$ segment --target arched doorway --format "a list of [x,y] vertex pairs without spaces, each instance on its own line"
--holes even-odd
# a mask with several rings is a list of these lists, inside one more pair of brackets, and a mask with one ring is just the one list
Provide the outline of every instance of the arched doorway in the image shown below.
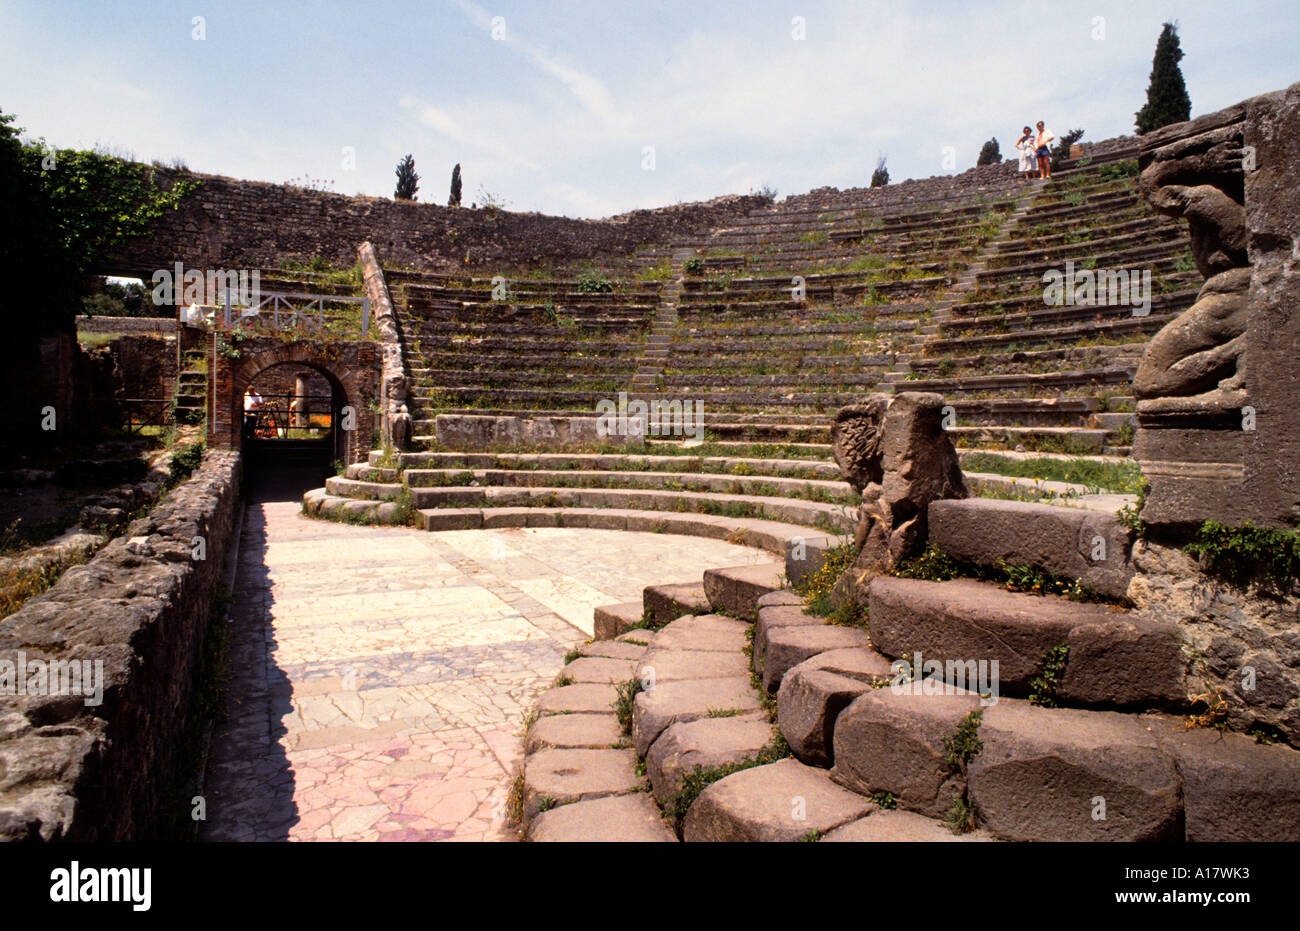
[[[211,402],[207,437],[209,446],[241,449],[245,454],[246,475],[273,470],[282,473],[284,490],[299,484],[298,493],[320,485],[339,465],[364,462],[375,441],[381,356],[375,343],[364,340],[328,342],[309,340],[286,342],[277,337],[251,336],[233,340],[217,332],[209,349]],[[245,401],[250,388],[264,395],[276,395],[282,402],[265,417],[246,420]],[[295,410],[291,403],[298,395],[300,377],[306,402]]]
[[249,468],[296,466],[328,469],[335,460],[345,461],[346,443],[341,426],[343,408],[347,407],[347,393],[338,379],[326,369],[304,363],[284,362],[268,366],[255,374],[241,394],[241,445]]
[[[209,445],[235,447],[244,451],[245,473],[257,486],[275,485],[277,495],[291,497],[322,484],[339,466],[364,460],[371,447],[374,430],[379,356],[372,343],[361,341],[331,345],[306,341],[289,343],[263,337],[243,340],[236,345],[213,353],[213,408],[209,423]],[[254,391],[261,404],[247,404]]]

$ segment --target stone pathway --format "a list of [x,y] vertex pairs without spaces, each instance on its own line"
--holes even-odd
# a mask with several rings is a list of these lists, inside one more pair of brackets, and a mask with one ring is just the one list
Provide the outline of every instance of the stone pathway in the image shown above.
[[303,518],[297,501],[252,501],[245,512],[227,668],[226,719],[215,733],[205,789],[208,816],[201,836],[208,840],[513,840],[503,828],[506,796],[521,752],[521,719],[563,665],[564,653],[590,636],[593,606],[638,599],[644,585],[698,578],[704,567],[771,562],[766,553],[718,541],[648,533],[548,528],[427,532],[345,525]]

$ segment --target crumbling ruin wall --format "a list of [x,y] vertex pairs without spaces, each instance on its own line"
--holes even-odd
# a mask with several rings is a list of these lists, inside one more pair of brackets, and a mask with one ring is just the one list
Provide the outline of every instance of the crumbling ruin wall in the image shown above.
[[[637,211],[602,220],[586,220],[494,209],[454,208],[433,204],[321,192],[300,187],[184,173],[202,184],[173,211],[166,212],[153,226],[150,234],[132,240],[101,272],[145,274],[180,261],[193,268],[230,269],[276,266],[284,259],[308,260],[318,255],[341,267],[355,264],[359,243],[370,241],[384,264],[437,271],[483,266],[498,262],[510,268],[526,264],[560,264],[628,256],[641,246],[664,244],[676,237],[703,234],[768,202],[754,195],[723,196],[710,201]],[[161,185],[172,184],[178,172],[155,168]]]
[[[240,460],[237,451],[210,451],[194,474],[84,565],[68,569],[52,588],[0,623],[0,840],[123,840],[155,837],[165,808],[180,801],[165,794],[173,783],[201,650],[236,522]],[[22,694],[12,676],[6,683],[3,670],[59,661],[76,661],[102,667],[102,701],[46,686],[41,694]]]

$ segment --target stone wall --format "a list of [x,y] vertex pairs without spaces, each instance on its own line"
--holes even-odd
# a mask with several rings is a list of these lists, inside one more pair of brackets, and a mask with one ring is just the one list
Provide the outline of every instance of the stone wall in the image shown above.
[[78,315],[75,320],[78,333],[124,334],[144,334],[148,333],[174,336],[177,326],[174,316],[160,317],[123,317]]
[[[202,184],[174,211],[167,212],[155,225],[151,235],[132,240],[121,255],[105,264],[105,274],[144,274],[182,260],[188,267],[234,269],[258,266],[277,266],[283,258],[306,260],[318,255],[344,267],[356,263],[358,245],[369,239],[385,265],[408,266],[426,270],[456,270],[466,266],[542,264],[607,259],[630,254],[640,246],[664,243],[677,236],[703,233],[767,202],[757,196],[725,196],[706,202],[636,211],[602,220],[587,220],[498,210],[458,208],[372,197],[350,196],[210,175],[191,175]],[[155,168],[161,184],[170,184],[177,172]]]
[[210,351],[207,356],[215,401],[208,415],[207,443],[210,447],[238,449],[242,443],[244,393],[267,371],[287,364],[299,368],[308,368],[325,378],[332,388],[336,417],[340,416],[342,407],[351,407],[354,418],[353,428],[335,431],[334,457],[348,464],[364,460],[370,451],[379,420],[377,416],[382,360],[380,344],[367,340],[300,340],[287,342],[278,337],[262,336],[249,338],[238,344],[236,358]]
[[172,327],[169,335],[120,335],[103,347],[82,350],[82,383],[80,391],[87,400],[100,401],[127,399],[167,399],[173,395],[177,374],[177,356],[174,323],[167,321]]
[[[128,840],[155,837],[164,808],[175,801],[164,794],[173,779],[200,652],[233,531],[238,500],[239,455],[231,451],[211,451],[191,479],[174,489],[145,517],[133,522],[123,536],[109,543],[87,564],[67,570],[52,588],[0,623],[0,664],[75,660],[103,664],[102,703],[88,706],[83,694],[19,695],[14,684],[0,691],[0,839]],[[203,559],[196,558],[195,540],[204,541]]]

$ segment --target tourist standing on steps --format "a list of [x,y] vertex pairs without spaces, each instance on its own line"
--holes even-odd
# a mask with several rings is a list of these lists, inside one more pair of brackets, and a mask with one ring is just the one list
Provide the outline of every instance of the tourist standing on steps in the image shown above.
[[1023,135],[1015,145],[1019,154],[1018,163],[1018,169],[1024,176],[1025,180],[1031,180],[1037,164],[1036,157],[1036,142],[1034,133],[1030,126],[1024,126]]
[[1046,128],[1044,122],[1040,120],[1036,125],[1038,130],[1035,142],[1040,177],[1044,179],[1051,179],[1051,155],[1049,145],[1056,138],[1050,130]]

